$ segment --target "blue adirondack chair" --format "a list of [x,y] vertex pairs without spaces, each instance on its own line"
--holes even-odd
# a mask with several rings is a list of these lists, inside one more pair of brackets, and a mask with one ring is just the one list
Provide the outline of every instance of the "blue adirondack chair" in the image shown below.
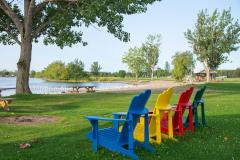
[[[134,147],[138,145],[140,145],[150,151],[154,151],[154,149],[150,146],[149,142],[148,115],[148,111],[145,107],[146,104],[151,94],[151,90],[145,90],[145,91],[137,96],[135,96],[132,100],[127,113],[126,119],[104,118],[93,116],[86,116],[86,117],[90,122],[92,126],[92,130],[88,135],[87,133],[87,138],[92,141],[92,147],[94,151],[98,151],[98,146],[102,146],[112,151],[114,151],[130,157],[137,160],[138,156],[134,153]],[[133,135],[135,127],[138,122],[140,117],[144,115],[145,120],[144,141],[145,142],[140,142],[136,140],[135,140]],[[112,128],[107,128],[99,129],[98,126],[98,121],[100,120],[107,121],[111,121],[114,123],[114,127]],[[120,123],[118,122],[123,122],[123,127],[121,131],[120,133],[119,131],[118,125],[116,125],[116,123]]]

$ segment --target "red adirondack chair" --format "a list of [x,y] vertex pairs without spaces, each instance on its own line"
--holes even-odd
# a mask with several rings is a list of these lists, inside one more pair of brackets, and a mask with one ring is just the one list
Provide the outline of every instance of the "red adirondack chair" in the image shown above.
[[[172,119],[173,121],[173,133],[174,135],[178,135],[180,136],[184,135],[184,131],[187,130],[194,131],[192,117],[193,119],[192,112],[192,103],[189,101],[193,91],[193,87],[191,87],[182,93],[181,94],[177,105],[173,107],[173,109],[174,115]],[[161,123],[161,131],[164,133],[168,133],[168,120],[167,113],[162,120]],[[184,112],[187,108],[189,112],[189,124],[187,128],[184,127],[183,123],[183,116]]]

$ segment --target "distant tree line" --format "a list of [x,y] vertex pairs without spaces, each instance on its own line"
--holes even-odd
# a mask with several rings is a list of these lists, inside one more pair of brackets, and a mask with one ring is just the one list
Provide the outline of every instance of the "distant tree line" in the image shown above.
[[[135,75],[130,72],[126,72],[125,70],[120,70],[117,72],[103,72],[101,71],[102,67],[101,66],[97,61],[93,62],[90,68],[90,71],[86,71],[84,63],[80,60],[79,59],[75,59],[75,60],[67,64],[61,61],[55,61],[51,63],[45,68],[41,71],[37,72],[33,70],[29,73],[31,77],[36,77],[51,80],[72,80],[76,81],[83,80],[89,80],[89,78],[94,77],[118,77],[122,78],[129,77],[135,77],[133,76]],[[144,76],[144,73],[140,74]]]
[[217,70],[217,75],[220,76],[227,76],[229,78],[235,78],[240,77],[240,68],[235,69],[237,70]]
[[1,70],[0,72],[0,76],[3,77],[7,77],[16,76],[17,75],[17,71],[11,71],[5,70]]

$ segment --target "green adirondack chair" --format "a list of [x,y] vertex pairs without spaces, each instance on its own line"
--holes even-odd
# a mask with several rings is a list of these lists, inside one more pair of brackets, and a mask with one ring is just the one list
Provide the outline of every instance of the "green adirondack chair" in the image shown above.
[[[193,111],[193,116],[194,124],[195,128],[198,128],[200,124],[198,114],[198,107],[200,104],[201,108],[201,114],[202,124],[203,126],[206,125],[205,111],[204,106],[204,102],[203,95],[206,89],[206,86],[203,87],[196,92],[192,105],[193,109],[192,107]],[[187,118],[187,122],[186,120],[185,125],[187,125],[189,120],[189,118]]]

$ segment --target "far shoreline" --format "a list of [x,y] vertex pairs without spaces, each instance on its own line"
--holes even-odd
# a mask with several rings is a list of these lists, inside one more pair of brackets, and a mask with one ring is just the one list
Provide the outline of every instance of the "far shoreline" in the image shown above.
[[79,80],[58,80],[48,79],[37,77],[30,77],[32,78],[36,78],[44,80],[48,82],[65,83],[87,83],[89,82],[96,83],[94,82],[99,83],[122,83],[134,85],[146,83],[150,82],[159,81],[168,81],[177,82],[171,78],[156,78],[152,80],[147,78],[139,78],[138,80],[130,78],[125,78],[127,79],[116,77],[97,77],[100,79],[96,80],[87,79]]

